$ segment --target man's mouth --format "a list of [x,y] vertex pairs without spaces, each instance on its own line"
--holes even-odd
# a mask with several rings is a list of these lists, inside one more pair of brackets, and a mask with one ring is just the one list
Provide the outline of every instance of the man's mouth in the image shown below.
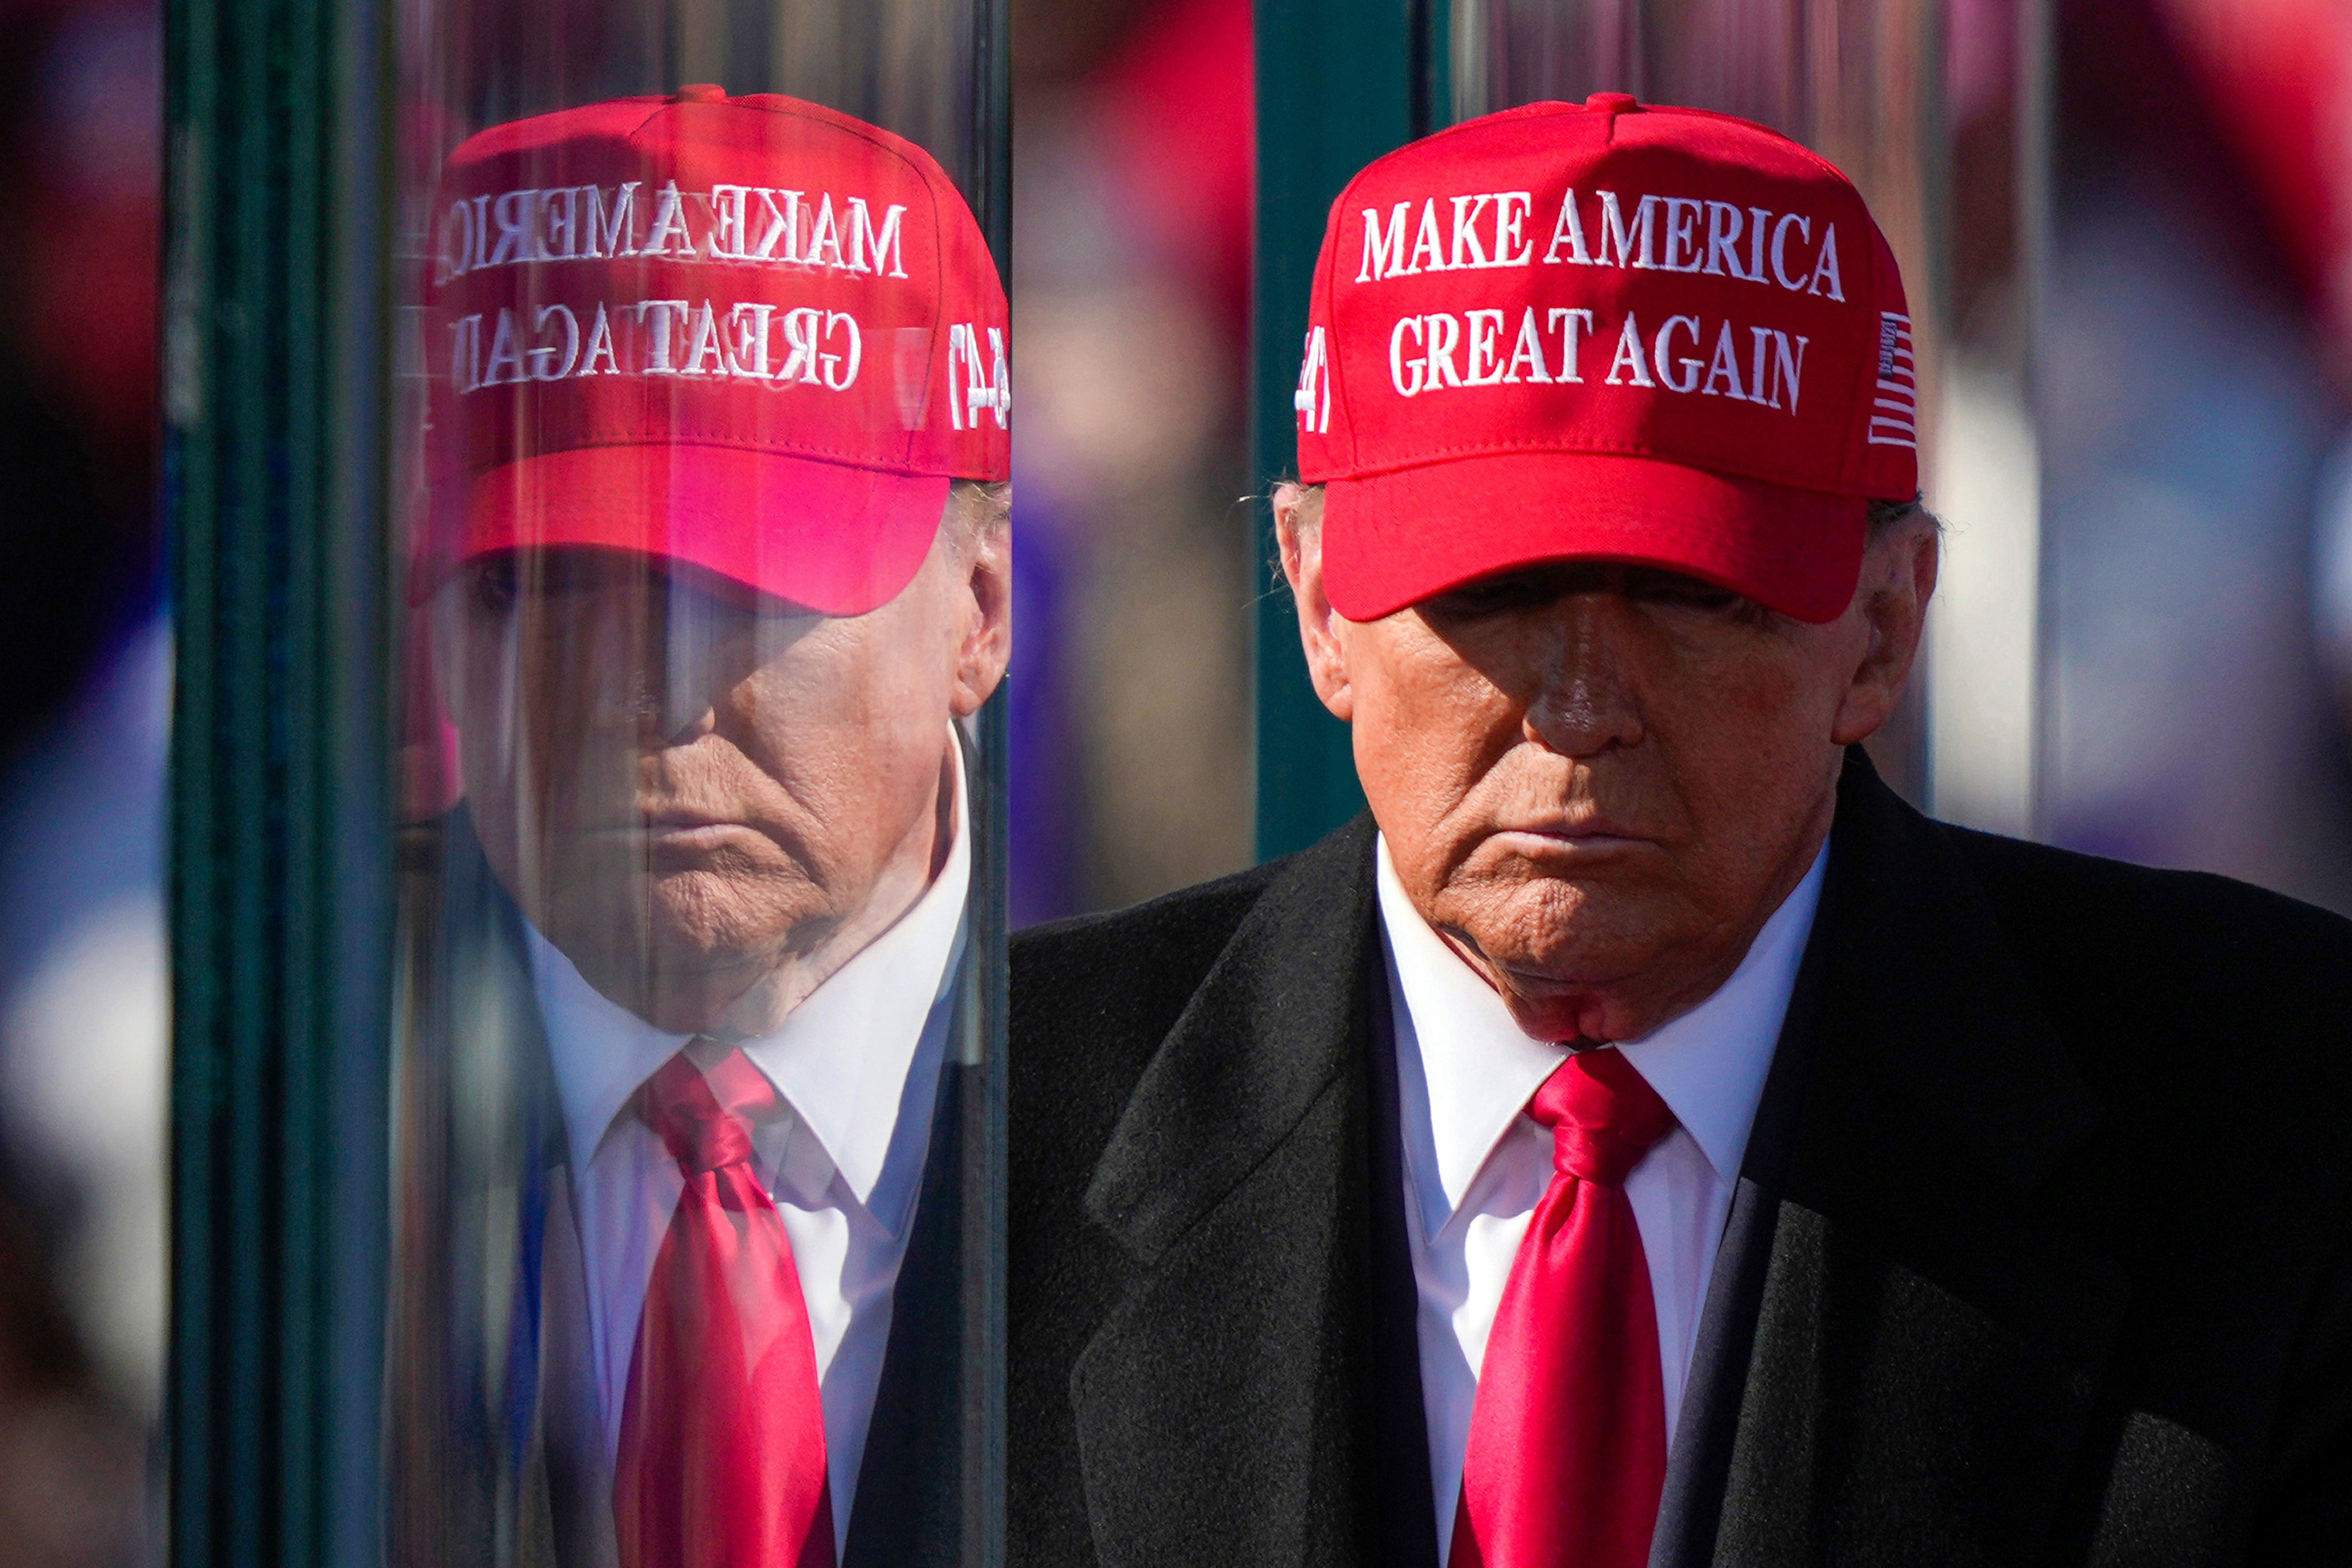
[[640,813],[633,820],[595,830],[595,836],[637,842],[648,847],[688,851],[717,847],[755,831],[740,822],[698,811],[675,807]]
[[1492,836],[1526,851],[1543,853],[1593,854],[1614,850],[1656,846],[1654,839],[1620,822],[1601,816],[1547,818],[1502,826]]
[[729,825],[725,819],[692,810],[667,808],[641,814],[640,823],[647,832],[659,832],[691,829]]

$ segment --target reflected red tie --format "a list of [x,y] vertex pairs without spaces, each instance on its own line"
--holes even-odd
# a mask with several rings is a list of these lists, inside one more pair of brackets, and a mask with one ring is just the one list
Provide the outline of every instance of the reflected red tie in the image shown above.
[[1555,1171],[1515,1258],[1485,1354],[1471,1421],[1449,1568],[1641,1568],[1647,1562],[1665,1468],[1664,1411],[1654,1305],[1643,1245],[1622,1182],[1646,1152],[1676,1126],[1673,1114],[1638,1072],[1615,1049],[1586,1049],[1564,1062],[1535,1093],[1527,1113],[1553,1133]]
[[824,1432],[811,1327],[788,1240],[772,1199],[751,1166],[751,1124],[781,1114],[783,1105],[760,1069],[735,1050],[705,1073],[678,1053],[639,1089],[635,1111],[680,1164],[686,1184],[653,1268],[628,1378],[615,1468],[614,1511],[623,1568],[832,1568],[835,1559]]

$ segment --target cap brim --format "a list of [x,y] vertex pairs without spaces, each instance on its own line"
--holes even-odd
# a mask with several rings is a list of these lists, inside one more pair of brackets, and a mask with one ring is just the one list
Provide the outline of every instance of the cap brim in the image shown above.
[[509,551],[562,548],[607,549],[699,567],[772,596],[835,616],[863,615],[895,598],[919,571],[940,525],[950,482],[944,477],[897,474],[772,452],[680,443],[581,447],[522,458],[470,479],[453,503],[438,562],[419,561],[411,586],[422,597],[463,562]]
[[1324,503],[1322,555],[1326,590],[1332,606],[1348,620],[1370,621],[1484,575],[1550,561],[1606,560],[1664,568],[1717,584],[1801,621],[1824,623],[1843,614],[1855,591],[1864,539],[1868,500],[1716,474],[1658,459],[1602,454],[1541,452],[1475,457],[1327,483]]

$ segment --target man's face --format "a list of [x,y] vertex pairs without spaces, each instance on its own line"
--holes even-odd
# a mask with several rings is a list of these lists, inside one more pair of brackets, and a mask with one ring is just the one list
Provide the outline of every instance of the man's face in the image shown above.
[[1496,575],[1365,625],[1342,620],[1321,601],[1318,529],[1287,531],[1285,561],[1300,584],[1308,652],[1324,700],[1352,725],[1355,763],[1403,887],[1423,916],[1496,985],[1523,1028],[1542,1038],[1634,1038],[1708,995],[1734,969],[1764,920],[1801,878],[1828,831],[1843,748],[1882,724],[1900,692],[1935,573],[1935,537],[1923,525],[1874,542],[1853,607],[1826,626],[1793,622],[1719,589],[1659,570],[1605,563],[1550,564]]
[[1005,664],[1002,530],[974,530],[955,516],[958,496],[921,571],[898,596],[866,616],[830,618],[765,598],[707,574],[608,552],[555,551],[478,561],[444,589],[436,612],[468,805],[489,865],[531,921],[600,991],[656,1024],[677,1030],[765,1026],[899,915],[929,881],[952,830],[949,720],[977,709]]

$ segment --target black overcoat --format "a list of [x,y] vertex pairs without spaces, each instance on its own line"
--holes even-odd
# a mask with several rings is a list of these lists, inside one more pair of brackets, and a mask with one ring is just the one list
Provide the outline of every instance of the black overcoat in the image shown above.
[[[1907,808],[1853,752],[1842,780],[1823,898],[1739,1181],[1671,1460],[1652,1565],[2352,1564],[2352,923],[2212,876],[2148,870],[1942,826]],[[1034,1567],[1436,1564],[1397,1161],[1394,1094],[1368,819],[1298,856],[1122,912],[1024,932],[1012,947],[1011,1561]]]

